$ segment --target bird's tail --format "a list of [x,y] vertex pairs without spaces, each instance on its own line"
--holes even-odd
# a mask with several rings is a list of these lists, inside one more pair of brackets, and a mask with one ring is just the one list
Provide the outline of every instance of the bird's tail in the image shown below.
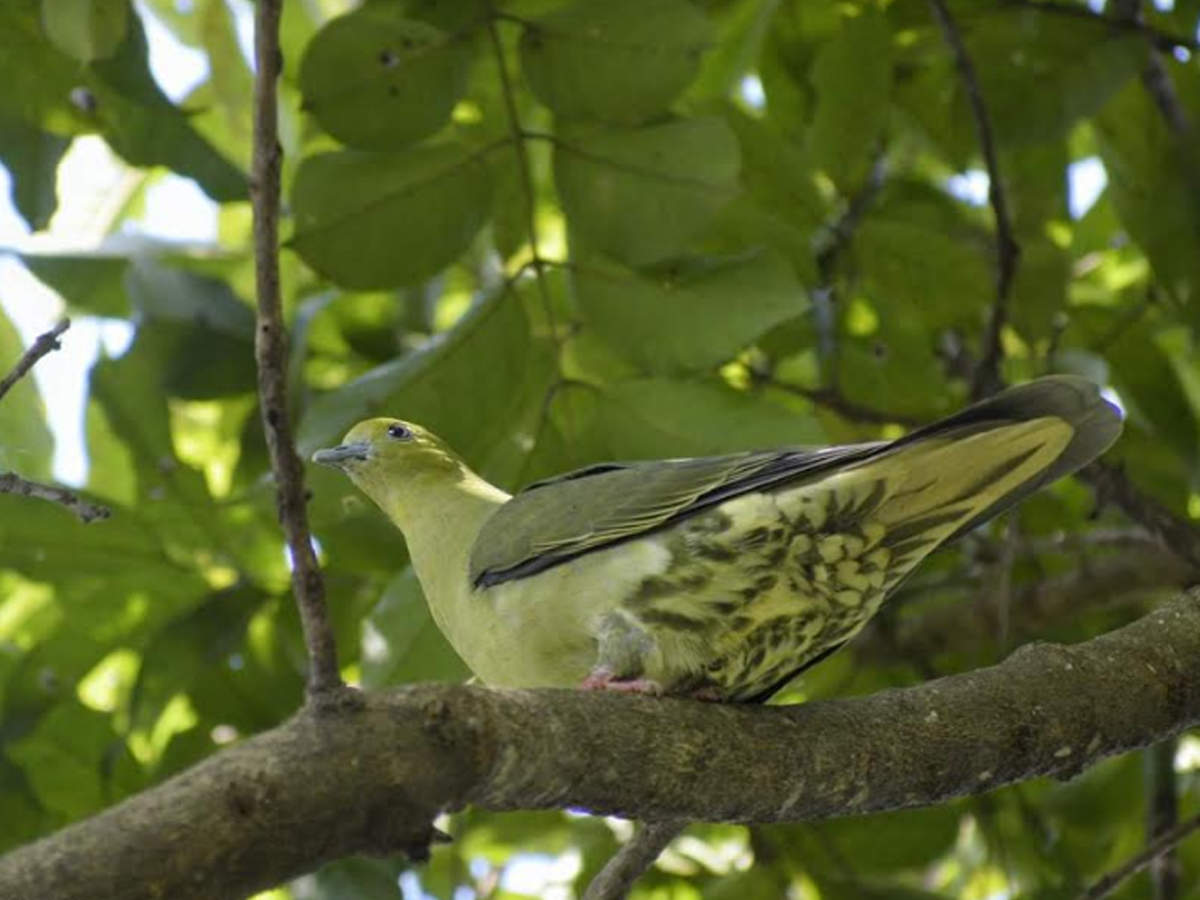
[[1005,511],[1038,488],[1083,466],[1113,444],[1121,429],[1121,415],[1090,382],[1071,376],[1053,376],[1002,392],[951,417],[910,433],[839,476],[854,486],[854,493],[875,496],[873,517],[881,528],[880,544],[890,551],[890,571],[897,580],[938,545]]

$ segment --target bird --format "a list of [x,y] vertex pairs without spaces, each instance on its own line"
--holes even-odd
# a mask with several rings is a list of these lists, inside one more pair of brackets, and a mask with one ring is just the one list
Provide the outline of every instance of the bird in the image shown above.
[[512,496],[479,476],[442,440],[418,424],[394,418],[372,418],[352,426],[340,445],[315,452],[312,461],[341,469],[401,530],[434,621],[472,672],[486,685],[505,688],[556,687],[688,697],[719,702],[762,702],[851,639],[879,609],[886,596],[934,549],[1015,505],[1035,490],[1082,467],[1112,445],[1122,429],[1122,413],[1083,377],[1054,374],[1013,387],[897,439],[816,448],[793,446],[705,457],[598,463],[530,484]]

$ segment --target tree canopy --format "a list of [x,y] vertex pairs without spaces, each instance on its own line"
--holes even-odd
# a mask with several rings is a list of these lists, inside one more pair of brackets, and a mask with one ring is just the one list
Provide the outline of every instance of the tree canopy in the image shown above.
[[[409,745],[387,716],[479,717],[440,731],[448,773],[422,767],[437,754],[413,737],[411,770],[437,784],[408,795],[385,792],[388,747],[371,747],[355,786],[403,810],[474,803],[437,824],[454,839],[415,864],[432,831],[312,844],[312,861],[357,852],[264,895],[281,898],[570,896],[582,890],[630,834],[631,824],[563,807],[722,820],[688,827],[634,888],[643,897],[1074,897],[1200,806],[1198,741],[1172,736],[1200,720],[1200,628],[1193,595],[1153,616],[1200,572],[1200,355],[1200,42],[1200,2],[1012,0],[448,0],[290,1],[279,28],[278,134],[283,195],[278,285],[288,334],[284,406],[302,460],[367,416],[393,414],[434,429],[485,477],[509,490],[591,462],[892,438],[1006,385],[1051,372],[1076,372],[1104,386],[1127,414],[1124,436],[1104,460],[930,558],[856,641],[791,684],[779,703],[873,696],[779,713],[569,695],[488,698],[487,692],[383,692],[413,682],[460,682],[470,675],[432,623],[398,532],[338,473],[305,466],[306,502],[342,677],[368,692],[369,735]],[[35,239],[10,251],[77,321],[125,321],[132,342],[89,367],[84,398],[86,476],[68,503],[53,483],[49,410],[64,401],[21,376],[0,399],[0,852],[46,837],[206,761],[196,778],[297,757],[316,712],[301,713],[309,661],[276,502],[277,483],[257,391],[255,254],[250,200],[276,157],[262,142],[252,178],[254,67],[244,40],[253,10],[240,0],[7,0],[0,16],[0,160],[11,176],[11,202],[33,232],[56,229],[72,186],[59,167],[87,135],[112,149],[125,175],[86,237],[46,252]],[[218,210],[210,241],[170,242],[132,228],[168,175],[191,179]],[[1192,841],[1121,885],[1114,896],[1190,897],[1200,882],[1200,842]],[[747,793],[789,777],[755,760],[820,769],[822,758],[868,763],[768,814]],[[202,59],[204,76],[181,100],[168,99],[151,66],[165,35]],[[747,771],[706,797],[704,781],[655,781],[673,765],[704,771],[704,733],[729,736],[710,763]],[[906,743],[915,755],[990,753],[997,765],[976,772],[936,770],[885,753]],[[528,781],[470,769],[470,741],[528,762]],[[614,724],[612,757],[638,770],[620,779],[587,764],[607,752],[582,711]],[[967,679],[915,685],[998,663],[1027,641],[1082,642],[1136,624],[1074,650],[1035,649]],[[0,312],[0,376],[25,352],[16,327]],[[243,865],[285,877],[301,872],[255,843]],[[808,724],[825,727],[805,756],[789,756],[776,725],[801,744]],[[917,734],[941,696],[957,718]],[[536,756],[541,738],[561,753],[554,766]],[[693,742],[669,753],[672,723]],[[342,797],[348,836],[359,812]]]

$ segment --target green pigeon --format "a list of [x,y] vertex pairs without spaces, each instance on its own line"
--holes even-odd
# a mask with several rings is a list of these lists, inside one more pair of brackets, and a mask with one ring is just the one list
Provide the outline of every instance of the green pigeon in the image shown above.
[[1084,379],[1059,374],[1015,387],[897,439],[822,448],[790,447],[699,458],[600,463],[531,484],[512,496],[478,476],[440,439],[416,423],[378,417],[354,425],[340,446],[316,452],[314,461],[340,468],[402,531],[434,620],[467,665],[485,684],[507,687],[568,686],[736,701],[761,701],[857,634],[899,582],[934,548],[1009,508],[1039,487],[1080,468],[1113,444],[1121,429],[1121,413]]

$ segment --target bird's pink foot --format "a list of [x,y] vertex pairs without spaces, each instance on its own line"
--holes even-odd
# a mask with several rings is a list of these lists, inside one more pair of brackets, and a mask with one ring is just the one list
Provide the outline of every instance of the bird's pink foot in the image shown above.
[[654,680],[641,678],[631,679],[616,678],[612,671],[605,668],[596,668],[583,681],[580,686],[582,690],[601,691],[607,691],[644,694],[652,696],[660,696],[663,692],[662,686]]

